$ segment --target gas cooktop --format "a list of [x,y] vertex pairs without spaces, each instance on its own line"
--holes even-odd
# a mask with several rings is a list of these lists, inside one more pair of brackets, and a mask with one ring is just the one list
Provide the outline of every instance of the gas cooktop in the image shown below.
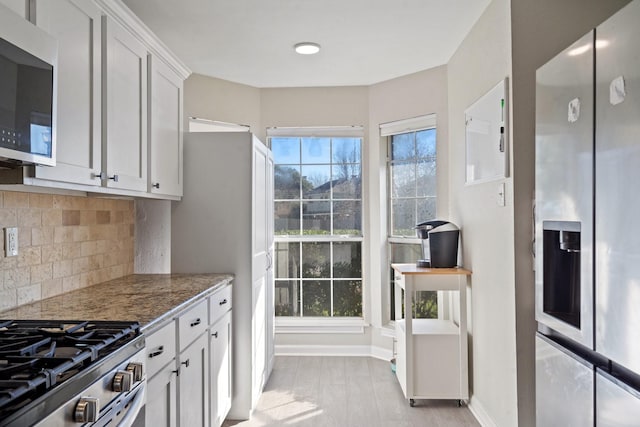
[[[140,325],[136,322],[84,321],[0,320],[0,425],[15,413],[23,411],[35,402],[57,394],[58,390],[65,393],[52,400],[61,402],[70,397],[101,375],[99,372],[109,369],[111,365],[120,363],[120,359],[128,357],[128,352],[123,350],[136,340],[144,339],[140,336]],[[118,357],[113,356],[119,352],[126,353]],[[105,363],[109,366],[102,368]]]

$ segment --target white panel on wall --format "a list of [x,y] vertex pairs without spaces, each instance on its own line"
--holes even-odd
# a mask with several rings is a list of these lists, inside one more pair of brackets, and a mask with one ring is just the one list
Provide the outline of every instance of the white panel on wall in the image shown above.
[[500,179],[508,176],[508,149],[507,110],[508,112],[506,85],[507,79],[504,79],[478,100],[465,110],[466,170],[466,183],[470,184]]

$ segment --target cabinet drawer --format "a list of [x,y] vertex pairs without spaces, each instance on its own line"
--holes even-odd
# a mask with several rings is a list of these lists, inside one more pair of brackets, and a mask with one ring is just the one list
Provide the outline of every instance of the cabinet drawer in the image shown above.
[[209,311],[210,317],[209,324],[212,324],[222,317],[222,315],[232,308],[232,286],[228,285],[211,295],[209,299]]
[[209,324],[208,321],[208,301],[205,299],[197,304],[187,311],[178,317],[178,332],[179,348],[181,352],[184,349],[200,335],[205,332]]
[[176,353],[176,342],[175,338],[176,330],[174,321],[172,321],[146,338],[147,365],[147,378],[153,377],[158,371],[175,357]]

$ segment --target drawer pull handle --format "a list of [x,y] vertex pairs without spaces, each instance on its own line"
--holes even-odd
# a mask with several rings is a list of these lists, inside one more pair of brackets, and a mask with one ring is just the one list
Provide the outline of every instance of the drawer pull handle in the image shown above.
[[180,363],[183,365],[187,368],[189,367],[189,359],[188,359],[185,361]]
[[156,351],[153,352],[149,354],[149,358],[152,358],[160,355],[163,354],[164,350],[164,348],[163,346],[159,346]]
[[228,302],[226,298],[224,299],[218,303],[220,304],[218,305],[223,305],[227,303]]
[[194,327],[200,325],[201,321],[201,320],[202,319],[198,318],[189,325],[192,327]]
[[217,331],[213,333],[212,332],[212,337],[213,335],[216,339],[218,336],[218,332]]

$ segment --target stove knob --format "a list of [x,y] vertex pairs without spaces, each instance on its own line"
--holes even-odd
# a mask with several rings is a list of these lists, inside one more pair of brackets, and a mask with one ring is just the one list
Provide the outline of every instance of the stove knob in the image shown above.
[[74,421],[81,423],[96,422],[98,418],[99,410],[99,399],[91,397],[81,397],[75,408],[74,413]]
[[143,378],[144,373],[143,364],[138,362],[132,362],[127,365],[126,370],[133,373],[133,380],[134,382],[138,382],[142,380]]
[[112,388],[114,392],[127,392],[131,390],[133,382],[133,373],[129,371],[117,371],[113,379]]

